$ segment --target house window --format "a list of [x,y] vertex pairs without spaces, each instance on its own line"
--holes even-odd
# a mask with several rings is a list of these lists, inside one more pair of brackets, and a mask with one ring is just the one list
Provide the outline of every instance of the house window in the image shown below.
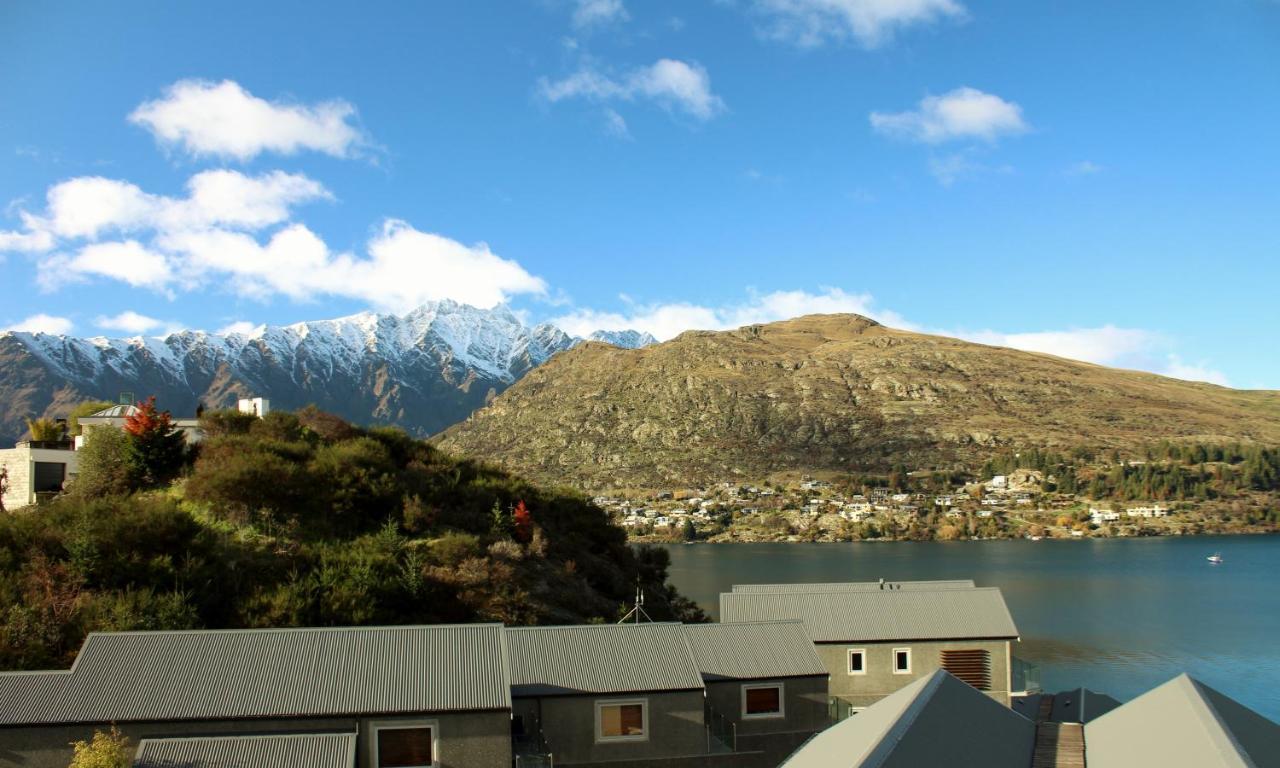
[[432,768],[437,765],[435,761],[436,749],[436,729],[434,724],[422,723],[408,723],[404,724],[374,726],[374,758],[373,763],[376,768]]
[[895,648],[893,651],[893,670],[894,674],[909,674],[911,671],[911,648]]
[[66,476],[66,464],[57,462],[35,462],[34,470],[33,487],[34,492],[38,493],[61,492]]
[[609,700],[596,702],[596,742],[633,741],[647,740],[648,732],[647,702],[641,698],[636,700]]
[[777,718],[784,717],[784,686],[780,682],[771,684],[749,685],[742,686],[742,714],[745,719],[764,718]]
[[850,649],[848,652],[848,675],[866,675],[866,653],[865,649]]

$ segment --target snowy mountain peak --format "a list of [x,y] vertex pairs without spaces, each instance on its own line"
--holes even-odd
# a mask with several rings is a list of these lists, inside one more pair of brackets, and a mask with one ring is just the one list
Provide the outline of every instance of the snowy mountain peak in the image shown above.
[[[462,418],[551,356],[583,342],[550,323],[529,326],[505,304],[485,309],[446,300],[425,304],[403,315],[364,312],[329,320],[306,321],[282,326],[261,325],[246,334],[181,331],[164,337],[86,338],[22,332],[0,333],[0,350],[37,365],[25,374],[89,396],[114,400],[119,392],[154,393],[177,414],[197,405],[223,406],[242,394],[270,397],[282,407],[299,407],[312,402],[359,422],[384,421],[401,423],[419,433],[434,431]],[[601,331],[588,337],[629,349],[655,343],[652,336],[634,331]],[[49,390],[48,402],[28,404],[24,415],[45,410],[54,399],[56,387]],[[1,394],[16,371],[0,369]],[[7,437],[11,427],[0,422],[0,437]],[[15,391],[30,391],[14,379]]]

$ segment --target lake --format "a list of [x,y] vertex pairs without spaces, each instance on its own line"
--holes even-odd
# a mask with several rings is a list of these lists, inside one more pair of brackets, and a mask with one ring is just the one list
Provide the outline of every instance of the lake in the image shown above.
[[[1000,586],[1022,636],[1013,653],[1040,666],[1044,690],[1055,691],[1084,686],[1125,701],[1184,671],[1274,720],[1280,721],[1280,536],[1227,536],[1056,541],[910,542],[702,544],[670,546],[672,583],[716,618],[718,595],[736,583],[811,582],[972,578],[979,586]],[[1223,565],[1209,564],[1205,558],[1216,551],[1226,559]]]

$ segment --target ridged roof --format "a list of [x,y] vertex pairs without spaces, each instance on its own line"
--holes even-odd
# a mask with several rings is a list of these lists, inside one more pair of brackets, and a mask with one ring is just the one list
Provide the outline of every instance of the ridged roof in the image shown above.
[[733,585],[732,593],[760,593],[831,592],[897,590],[932,590],[955,589],[972,589],[976,587],[973,580],[894,581],[815,583],[765,584],[749,584]]
[[70,678],[70,671],[36,671],[32,672],[0,672],[0,724],[39,721],[52,703],[58,700]]
[[233,768],[253,766],[270,766],[274,768],[353,768],[355,764],[357,737],[355,733],[311,734],[145,739],[140,742],[132,768]]
[[814,642],[869,642],[899,640],[929,640],[995,638],[1015,638],[1019,635],[999,588],[803,592],[804,585],[797,585],[797,591],[786,593],[722,593],[720,597],[720,617],[725,623],[793,619],[801,619]]
[[516,696],[657,691],[703,689],[703,682],[682,625],[678,623],[645,623],[639,624],[506,628],[510,659],[512,693]]
[[1184,674],[1087,723],[1085,727],[1086,758],[1090,768],[1126,768],[1149,765],[1164,768],[1258,768],[1264,766],[1280,766],[1280,726],[1219,692]]
[[70,673],[60,681],[41,679],[23,683],[28,686],[63,684],[56,697],[29,699],[19,712],[0,712],[0,725],[39,722],[104,722],[407,713],[510,708],[503,629],[498,623],[473,625],[159,632],[94,633],[88,637]]
[[828,672],[818,655],[801,621],[777,621],[728,624],[706,624],[686,625],[685,630],[700,672],[706,681],[733,679],[755,679],[812,676],[826,676]]
[[950,768],[1026,768],[1030,765],[1035,736],[1036,724],[940,669],[873,704],[860,713],[829,728],[806,742],[782,764],[782,768],[919,768],[923,766],[946,766]]

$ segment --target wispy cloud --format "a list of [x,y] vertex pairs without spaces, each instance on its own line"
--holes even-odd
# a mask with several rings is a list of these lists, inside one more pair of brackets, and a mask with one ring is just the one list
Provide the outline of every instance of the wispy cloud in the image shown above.
[[175,148],[194,157],[215,157],[247,161],[264,152],[292,155],[302,151],[314,151],[338,157],[351,157],[368,145],[368,139],[355,123],[356,109],[344,100],[329,100],[310,105],[266,100],[255,96],[234,81],[181,80],[168,87],[161,98],[143,103],[128,116],[130,121],[149,130],[162,145]]
[[1096,175],[1104,170],[1103,166],[1089,160],[1083,160],[1072,164],[1065,169],[1064,174],[1068,176],[1081,176]]
[[960,87],[940,96],[927,95],[919,103],[916,109],[893,113],[875,111],[870,114],[870,122],[874,130],[888,136],[931,144],[960,140],[975,140],[994,142],[1001,136],[1025,133],[1029,128],[1019,105],[996,96],[970,87]]
[[598,102],[650,100],[666,108],[681,112],[701,121],[709,120],[724,110],[724,102],[712,91],[709,74],[699,63],[668,59],[661,59],[651,65],[637,68],[615,77],[608,75],[589,65],[585,65],[577,71],[565,78],[553,81],[545,78],[539,81],[538,92],[547,102],[554,103],[572,99],[583,99]]
[[946,19],[961,20],[968,16],[964,6],[954,0],[753,0],[749,6],[761,22],[760,31],[765,37],[780,40],[802,47],[815,47],[830,42],[853,41],[866,48],[875,48],[891,40],[898,31],[911,27],[932,24]]
[[621,0],[575,0],[572,21],[573,26],[579,30],[588,30],[593,28],[627,21],[630,17],[628,12]]

